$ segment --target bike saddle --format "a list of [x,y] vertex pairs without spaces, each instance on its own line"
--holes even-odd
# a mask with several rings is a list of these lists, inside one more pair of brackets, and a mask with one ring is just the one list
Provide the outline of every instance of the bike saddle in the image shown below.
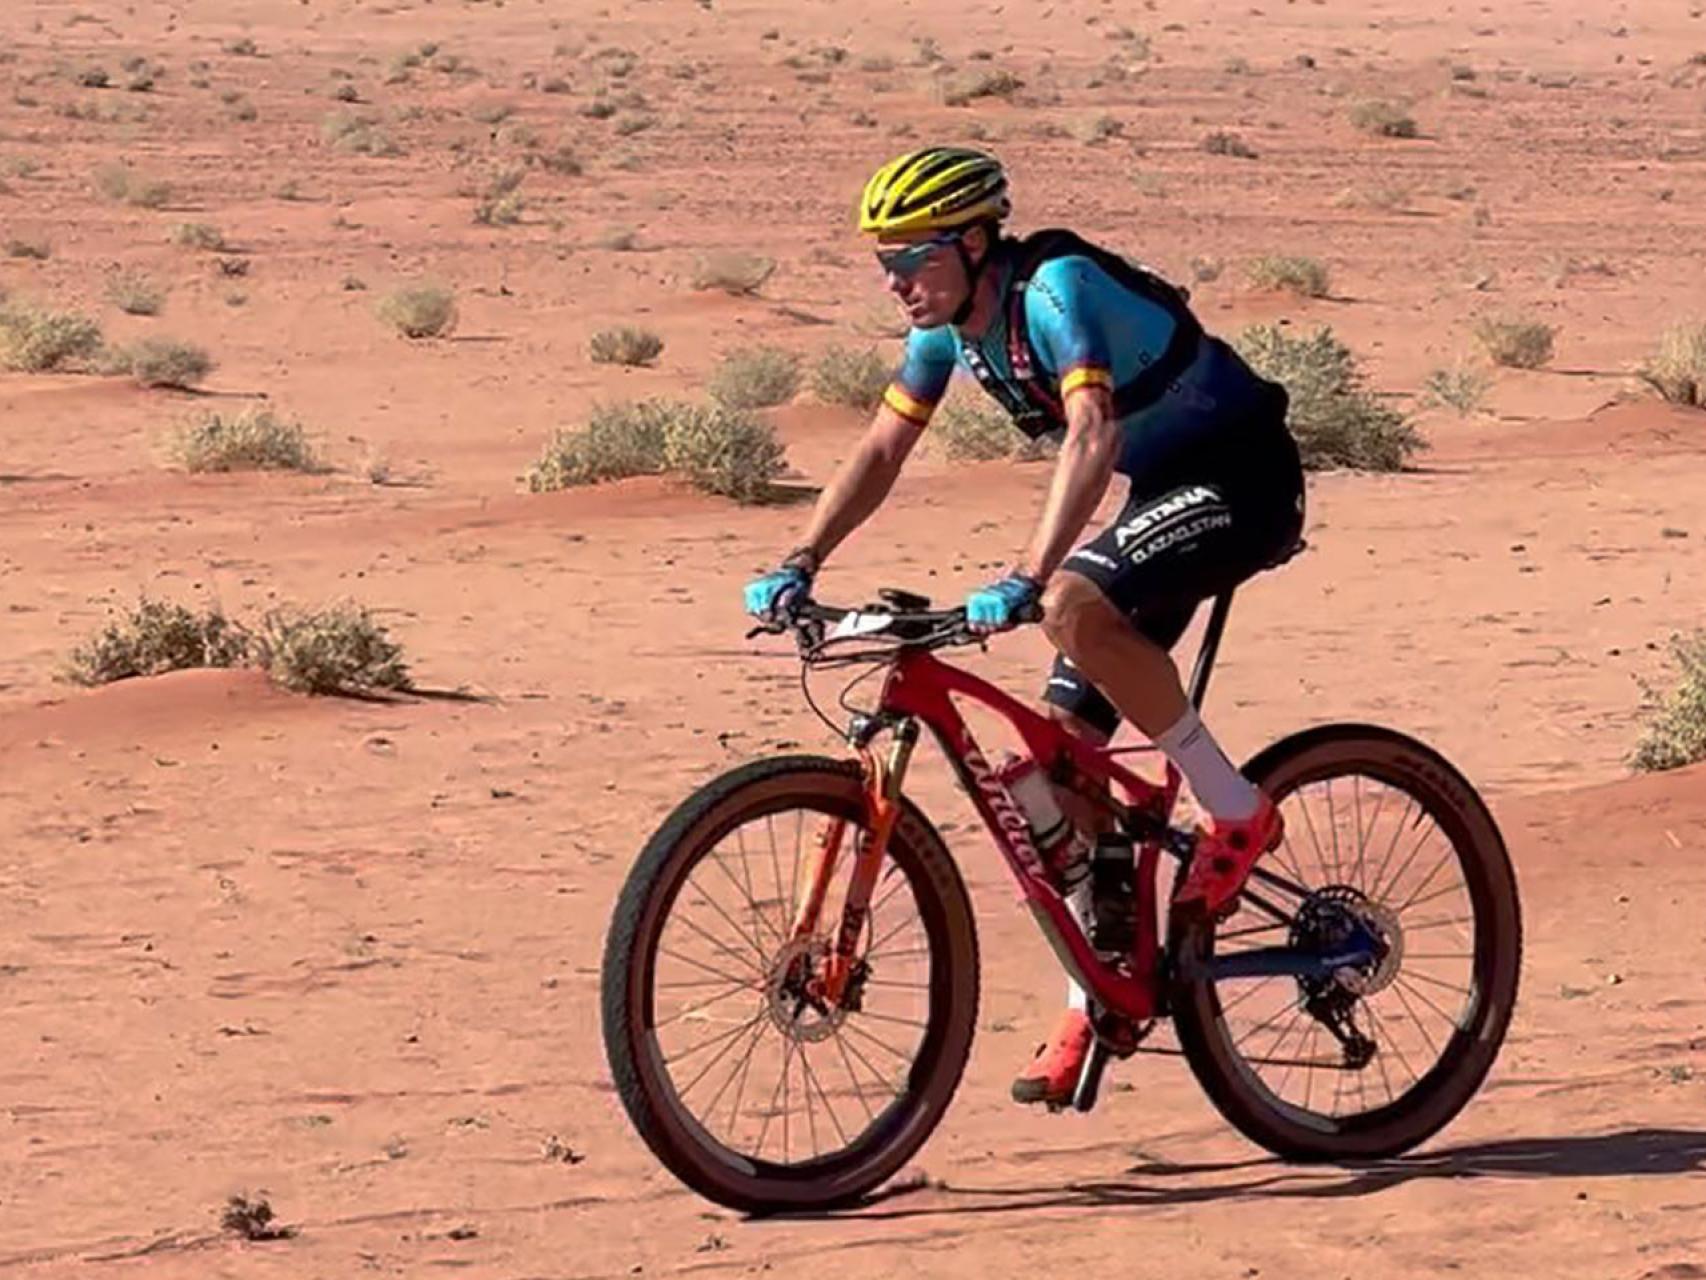
[[880,601],[898,610],[905,611],[922,611],[929,608],[930,600],[922,595],[894,588],[882,588],[877,593]]

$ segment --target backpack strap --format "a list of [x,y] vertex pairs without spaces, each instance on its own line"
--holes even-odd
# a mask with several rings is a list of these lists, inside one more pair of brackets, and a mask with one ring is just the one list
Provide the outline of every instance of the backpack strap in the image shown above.
[[1175,325],[1166,349],[1131,379],[1113,390],[1113,407],[1122,418],[1154,404],[1195,360],[1204,331],[1188,305],[1189,292],[1143,267],[1087,241],[1068,229],[1046,229],[1034,233],[1018,243],[1006,300],[1008,357],[1017,387],[997,377],[974,348],[966,347],[968,369],[1028,436],[1035,437],[1065,425],[1066,418],[1056,379],[1049,378],[1028,332],[1024,307],[1026,289],[1038,268],[1048,260],[1065,256],[1084,256],[1092,261],[1123,287],[1168,311]]

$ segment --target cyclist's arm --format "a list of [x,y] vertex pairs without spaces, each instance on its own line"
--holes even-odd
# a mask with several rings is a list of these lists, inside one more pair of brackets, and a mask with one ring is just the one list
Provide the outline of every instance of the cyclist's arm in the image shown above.
[[885,402],[877,411],[873,421],[852,455],[845,459],[817,501],[804,543],[819,564],[879,507],[888,494],[905,461],[923,431],[926,422],[909,419]]
[[947,387],[953,371],[955,352],[952,338],[944,330],[914,331],[909,335],[905,361],[888,388],[864,438],[839,468],[817,501],[804,543],[819,564],[882,504]]
[[1027,549],[1018,564],[1019,571],[1039,582],[1046,582],[1074,546],[1099,505],[1112,478],[1121,447],[1121,435],[1108,386],[1098,383],[1081,383],[1066,392],[1065,409],[1068,425],[1056,464],[1043,514]]
[[1093,278],[1086,260],[1070,257],[1046,263],[1032,280],[1025,299],[1027,327],[1040,354],[1050,367],[1058,371],[1067,427],[1041,519],[1017,568],[1037,581],[1046,581],[1075,545],[1106,492],[1121,451],[1121,433],[1112,402],[1112,361],[1105,328],[1094,299]]

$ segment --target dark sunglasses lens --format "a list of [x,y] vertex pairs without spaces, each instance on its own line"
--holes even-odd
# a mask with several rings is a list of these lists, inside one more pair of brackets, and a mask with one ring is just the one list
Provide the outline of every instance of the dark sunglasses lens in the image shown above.
[[891,251],[879,251],[876,255],[878,263],[884,271],[905,278],[915,275],[927,264],[936,246],[935,242],[926,242]]

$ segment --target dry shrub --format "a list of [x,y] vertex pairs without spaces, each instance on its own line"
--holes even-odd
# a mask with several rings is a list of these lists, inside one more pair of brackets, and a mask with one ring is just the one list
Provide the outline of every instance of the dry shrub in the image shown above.
[[812,390],[819,400],[869,411],[877,408],[892,377],[892,367],[875,348],[848,348],[837,345],[824,349],[812,370]]
[[51,246],[44,240],[27,240],[19,238],[8,239],[5,245],[5,252],[10,258],[46,261],[51,255]]
[[91,359],[99,352],[102,342],[101,330],[96,323],[76,313],[51,311],[28,303],[0,301],[0,367],[17,372],[48,372]]
[[1669,770],[1706,760],[1706,629],[1698,629],[1688,636],[1672,636],[1670,643],[1672,657],[1681,671],[1677,683],[1668,693],[1661,694],[1643,681],[1643,689],[1649,701],[1646,728],[1630,759],[1634,768],[1645,771]]
[[964,392],[956,390],[947,397],[933,416],[925,438],[931,448],[952,461],[985,461],[1003,459],[1030,461],[1053,456],[1059,449],[1058,437],[1046,436],[1033,440],[1018,429],[1009,415],[980,392]]
[[732,498],[742,504],[758,502],[768,496],[773,481],[783,468],[784,451],[771,426],[747,413],[721,405],[682,405],[673,406],[664,434],[664,462],[667,471],[680,476],[701,492]]
[[342,111],[326,117],[322,124],[322,140],[337,151],[380,157],[400,156],[401,149],[372,114]]
[[1706,323],[1683,323],[1668,328],[1661,336],[1657,353],[1638,371],[1638,375],[1667,401],[1706,408]]
[[1427,375],[1422,384],[1425,403],[1433,407],[1450,407],[1463,417],[1480,410],[1493,381],[1487,371],[1465,364],[1453,366],[1436,368]]
[[797,393],[802,381],[802,357],[797,353],[781,348],[763,345],[731,351],[724,356],[711,376],[707,391],[716,402],[730,409],[753,409],[775,406],[791,400]]
[[215,607],[196,613],[181,605],[143,598],[125,614],[111,619],[87,641],[72,650],[62,675],[70,682],[85,686],[98,686],[129,678],[151,676],[191,668],[227,668],[245,665],[250,655],[250,637],[246,629]]
[[407,339],[416,339],[444,336],[453,330],[458,314],[456,295],[452,289],[435,283],[421,283],[400,288],[381,299],[376,308],[377,317]]
[[118,367],[129,373],[140,385],[149,388],[190,389],[203,382],[215,367],[215,361],[205,349],[175,339],[150,337],[141,339],[118,353]]
[[113,274],[108,280],[105,293],[108,301],[126,314],[148,316],[157,315],[162,310],[167,292],[144,273],[132,270],[123,270]]
[[1329,285],[1329,275],[1326,267],[1317,260],[1303,256],[1267,255],[1253,261],[1247,270],[1250,282],[1255,288],[1288,291],[1305,297],[1320,298],[1327,296]]
[[1478,321],[1473,332],[1495,364],[1511,368],[1538,369],[1553,359],[1556,326],[1524,317],[1488,318]]
[[172,198],[173,190],[170,184],[162,180],[138,174],[128,164],[120,162],[101,166],[94,174],[94,184],[99,194],[111,201],[142,208],[158,209],[166,205]]
[[1381,403],[1367,388],[1351,352],[1324,326],[1310,336],[1293,338],[1277,325],[1252,325],[1241,332],[1233,343],[1258,374],[1284,385],[1290,396],[1288,421],[1306,468],[1321,469],[1340,467],[1391,472],[1402,468],[1411,454],[1425,447],[1424,441],[1402,414]]
[[310,444],[301,424],[281,419],[267,409],[251,408],[230,417],[213,411],[179,424],[171,439],[170,450],[173,460],[190,472],[201,473],[246,470],[292,470],[311,474],[325,470]]
[[1215,131],[1206,135],[1200,144],[1202,150],[1210,154],[1231,156],[1236,158],[1253,159],[1259,155],[1239,134],[1226,131]]
[[227,247],[222,233],[211,224],[186,222],[174,224],[168,235],[169,240],[177,246],[205,251],[218,251]]
[[1367,100],[1354,105],[1349,115],[1353,126],[1366,133],[1377,136],[1408,139],[1418,137],[1417,122],[1400,106],[1385,100]]
[[619,365],[633,367],[649,365],[657,359],[664,347],[663,339],[655,333],[647,330],[627,326],[601,331],[593,335],[589,342],[589,356],[594,363]]
[[584,427],[556,433],[548,443],[539,462],[527,472],[526,481],[532,492],[545,492],[640,475],[657,474],[663,470],[665,419],[652,401],[595,407]]
[[745,413],[722,406],[656,400],[595,408],[585,427],[553,435],[541,459],[525,477],[532,492],[544,492],[633,476],[670,472],[680,475],[701,491],[731,497],[743,503],[761,500],[782,468],[783,450],[769,426]]
[[754,294],[775,271],[777,265],[774,259],[758,254],[728,251],[703,254],[695,263],[691,283],[695,290],[719,289],[735,295]]
[[267,613],[253,642],[258,660],[275,682],[297,692],[354,694],[412,689],[412,684],[401,648],[366,609],[347,602],[316,610],[281,609]]
[[978,68],[947,76],[938,82],[938,91],[944,104],[950,106],[964,106],[977,99],[988,97],[1010,98],[1025,85],[1023,80],[1011,72],[997,68]]

